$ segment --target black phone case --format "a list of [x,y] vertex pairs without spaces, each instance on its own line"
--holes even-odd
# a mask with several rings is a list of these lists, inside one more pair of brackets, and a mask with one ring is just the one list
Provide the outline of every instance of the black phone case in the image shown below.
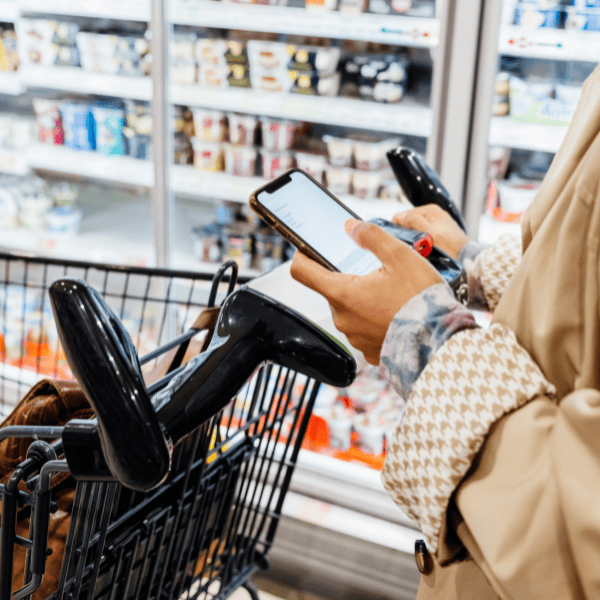
[[[434,245],[427,259],[433,265],[453,291],[458,301],[465,304],[467,300],[467,294],[468,290],[466,273],[461,265],[451,257]],[[384,219],[377,218],[370,221],[383,229],[391,235],[413,247],[414,243],[419,239],[426,234],[413,229],[409,229],[397,224],[392,223]]]

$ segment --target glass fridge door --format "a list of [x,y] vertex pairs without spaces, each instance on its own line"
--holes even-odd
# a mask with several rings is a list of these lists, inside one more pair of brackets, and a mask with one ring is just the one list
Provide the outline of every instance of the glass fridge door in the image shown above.
[[488,35],[480,53],[480,72],[474,116],[473,151],[471,155],[467,204],[468,219],[471,231],[483,243],[492,243],[504,232],[518,233],[522,214],[533,200],[541,181],[562,141],[580,95],[583,82],[595,67],[600,57],[600,9],[594,0],[557,0],[529,2],[505,0],[488,6],[484,28]]
[[171,242],[168,247],[172,266],[209,270],[224,259],[235,259],[244,274],[255,275],[269,270],[292,255],[289,246],[249,212],[248,199],[253,190],[294,165],[309,172],[365,219],[390,216],[406,206],[384,156],[386,151],[403,143],[425,154],[435,118],[430,103],[432,84],[436,77],[433,53],[439,42],[441,3],[430,0],[363,0],[273,0],[250,2],[199,0],[174,0],[169,6],[168,64],[172,118],[167,126],[174,127],[169,190],[173,197]]
[[150,34],[150,3],[131,0],[99,2],[93,0],[1,0],[0,10],[0,247],[56,257],[125,264],[154,265],[157,261],[152,222],[150,194],[154,181],[152,157],[152,119],[150,105],[152,98],[152,42]]

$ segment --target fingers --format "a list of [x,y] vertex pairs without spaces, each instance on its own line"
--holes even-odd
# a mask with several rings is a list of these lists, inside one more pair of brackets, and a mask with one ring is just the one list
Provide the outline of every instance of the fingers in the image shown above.
[[409,228],[427,232],[433,222],[443,217],[444,211],[438,206],[433,204],[417,207],[401,213],[397,213],[392,219],[393,222]]
[[296,252],[293,259],[290,272],[293,278],[300,283],[321,294],[330,302],[336,302],[336,291],[339,287],[340,282],[340,278],[348,277],[340,273],[332,272],[308,257],[301,252]]
[[389,264],[395,261],[399,256],[403,256],[406,251],[410,251],[408,245],[402,242],[386,232],[375,224],[362,221],[357,221],[349,218],[346,222],[346,230],[349,236],[361,247],[372,252],[383,264]]

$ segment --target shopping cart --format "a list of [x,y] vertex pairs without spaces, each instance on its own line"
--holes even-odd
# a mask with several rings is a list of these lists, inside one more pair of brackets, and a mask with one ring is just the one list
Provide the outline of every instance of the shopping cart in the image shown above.
[[[1,483],[2,517],[0,532],[0,600],[30,598],[126,600],[133,599],[225,598],[242,585],[254,599],[258,597],[247,580],[259,567],[264,570],[319,385],[310,369],[302,376],[295,367],[305,359],[286,343],[290,354],[285,367],[265,363],[242,385],[231,400],[224,398],[217,413],[199,423],[174,417],[174,400],[164,412],[173,418],[162,429],[170,429],[176,443],[167,472],[141,492],[122,485],[120,466],[110,469],[106,463],[131,466],[130,456],[108,456],[89,436],[77,447],[78,422],[84,434],[92,421],[70,421],[66,427],[47,426],[0,429],[0,442],[6,434],[33,439],[26,458]],[[71,294],[84,293],[72,306],[95,301],[93,286],[127,330],[137,354],[146,356],[147,367],[162,368],[166,376],[144,389],[155,398],[171,399],[195,360],[179,367],[199,333],[191,327],[205,307],[223,299],[233,288],[238,269],[221,269],[217,278],[197,273],[91,264],[0,253],[0,409],[6,414],[23,394],[41,378],[64,379],[73,377],[52,316],[49,292],[55,280],[63,280]],[[96,408],[97,424],[108,440],[136,452],[121,425],[110,426],[102,412],[115,398],[104,398]],[[257,298],[244,289],[229,296],[220,316],[220,328],[227,308]],[[67,429],[78,450],[64,458]],[[350,359],[336,378],[354,376]],[[216,334],[206,355],[217,352],[220,338]],[[64,525],[64,544],[58,537],[57,519]],[[80,363],[73,369],[86,384],[86,376]],[[311,358],[323,369],[325,355]],[[94,313],[93,328],[105,317]],[[102,393],[94,391],[96,403]],[[233,351],[239,361],[239,347]]]

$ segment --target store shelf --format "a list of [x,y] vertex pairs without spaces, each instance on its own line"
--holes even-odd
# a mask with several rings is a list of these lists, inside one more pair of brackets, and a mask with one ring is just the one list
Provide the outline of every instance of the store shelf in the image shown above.
[[[400,134],[429,137],[432,129],[432,111],[408,97],[398,104],[385,104],[341,97],[320,97],[273,93],[247,89],[212,89],[195,85],[173,85],[171,100],[177,104],[243,112],[249,114],[263,115]],[[107,75],[87,71],[73,67],[25,67],[20,72],[21,83],[29,87],[53,89],[83,94],[90,94],[149,101],[152,97],[152,83],[150,78]]]
[[[151,187],[153,183],[153,166],[151,162],[140,160],[125,156],[116,157],[106,156],[93,152],[84,152],[74,151],[68,148],[46,144],[34,144],[25,154],[9,151],[0,152],[0,172],[4,164],[6,171],[25,175],[29,168],[125,185]],[[175,193],[195,198],[221,200],[243,203],[247,203],[252,192],[268,180],[258,177],[239,177],[226,174],[202,171],[191,166],[174,165],[172,169],[172,187]],[[340,199],[364,219],[379,217],[390,218],[396,213],[406,209],[405,205],[399,203],[376,200],[362,200],[352,196],[345,196]]]
[[249,89],[209,89],[205,87],[173,85],[172,101],[177,104],[243,112],[245,113],[308,121],[319,123],[424,137],[429,137],[432,130],[432,110],[408,97],[398,104],[385,104],[341,97],[322,97],[272,93]]
[[29,164],[25,152],[16,150],[10,150],[0,149],[0,173],[16,175],[26,175],[29,171]]
[[[266,183],[267,179],[259,177],[241,177],[233,176],[223,173],[211,173],[199,170],[189,166],[174,166],[172,173],[172,188],[177,193],[192,197],[210,198],[243,203],[247,203],[252,192]],[[374,200],[363,200],[353,196],[343,196],[339,198],[352,210],[358,214],[364,219],[379,217],[391,219],[393,215],[407,208],[404,204]]]
[[29,0],[20,0],[20,10],[24,13],[41,13],[84,17],[113,19],[145,22],[150,20],[150,2],[145,0]]
[[213,173],[200,170],[190,166],[175,165],[172,169],[172,189],[177,193],[195,198],[204,197],[238,202],[247,203],[251,193],[267,181],[261,177],[237,177],[228,175],[224,173]]
[[150,77],[132,77],[102,74],[84,70],[78,67],[66,67],[26,66],[19,71],[22,84],[32,88],[42,88],[67,91],[83,94],[89,94],[149,101],[152,97],[152,83]]
[[514,120],[509,117],[494,117],[491,119],[489,141],[490,145],[503,146],[528,150],[535,150],[555,153],[561,145],[567,130],[566,126],[561,127],[550,125],[526,123]]
[[[18,71],[13,72],[0,72],[0,95],[19,95],[23,90],[22,80]],[[1,12],[2,8],[0,5],[0,21],[2,13]]]
[[111,232],[105,233],[84,233],[74,236],[57,235],[46,231],[32,231],[19,228],[13,229],[0,229],[0,247],[6,249],[65,259],[73,259],[106,263],[125,264],[140,266],[152,266],[155,261],[151,239],[146,243],[131,241],[125,233],[122,238],[112,237]]
[[439,37],[439,20],[431,19],[367,13],[350,14],[337,11],[313,11],[301,8],[259,5],[250,5],[236,4],[234,9],[230,3],[205,0],[171,2],[171,21],[176,24],[255,31],[318,36],[329,38],[351,39],[397,45],[429,48],[437,46]]
[[18,18],[19,14],[19,2],[16,0],[0,0],[0,22],[14,22]]
[[[129,202],[90,215],[84,218],[81,231],[78,235],[63,235],[45,231],[33,231],[20,228],[8,229],[0,229],[0,248],[62,259],[73,259],[111,264],[124,264],[138,266],[155,266],[155,252],[152,240],[152,232],[149,202]],[[174,269],[213,274],[220,265],[200,262],[191,255],[181,251],[174,251],[172,257],[172,265]],[[240,276],[253,277],[259,274],[257,270],[246,269],[240,271]]]
[[488,214],[483,214],[480,219],[478,235],[478,243],[486,245],[491,245],[495,243],[500,236],[505,234],[516,235],[521,235],[521,228],[520,224],[510,223],[504,223],[496,220]]
[[505,26],[500,30],[499,47],[499,54],[566,61],[570,60],[600,62],[600,32],[572,30],[563,30],[551,28],[530,29],[517,26]]
[[78,176],[121,184],[151,187],[153,183],[153,166],[151,162],[124,156],[107,156],[94,152],[75,151],[63,146],[56,146],[48,144],[35,144],[28,150],[26,159],[31,168]]

